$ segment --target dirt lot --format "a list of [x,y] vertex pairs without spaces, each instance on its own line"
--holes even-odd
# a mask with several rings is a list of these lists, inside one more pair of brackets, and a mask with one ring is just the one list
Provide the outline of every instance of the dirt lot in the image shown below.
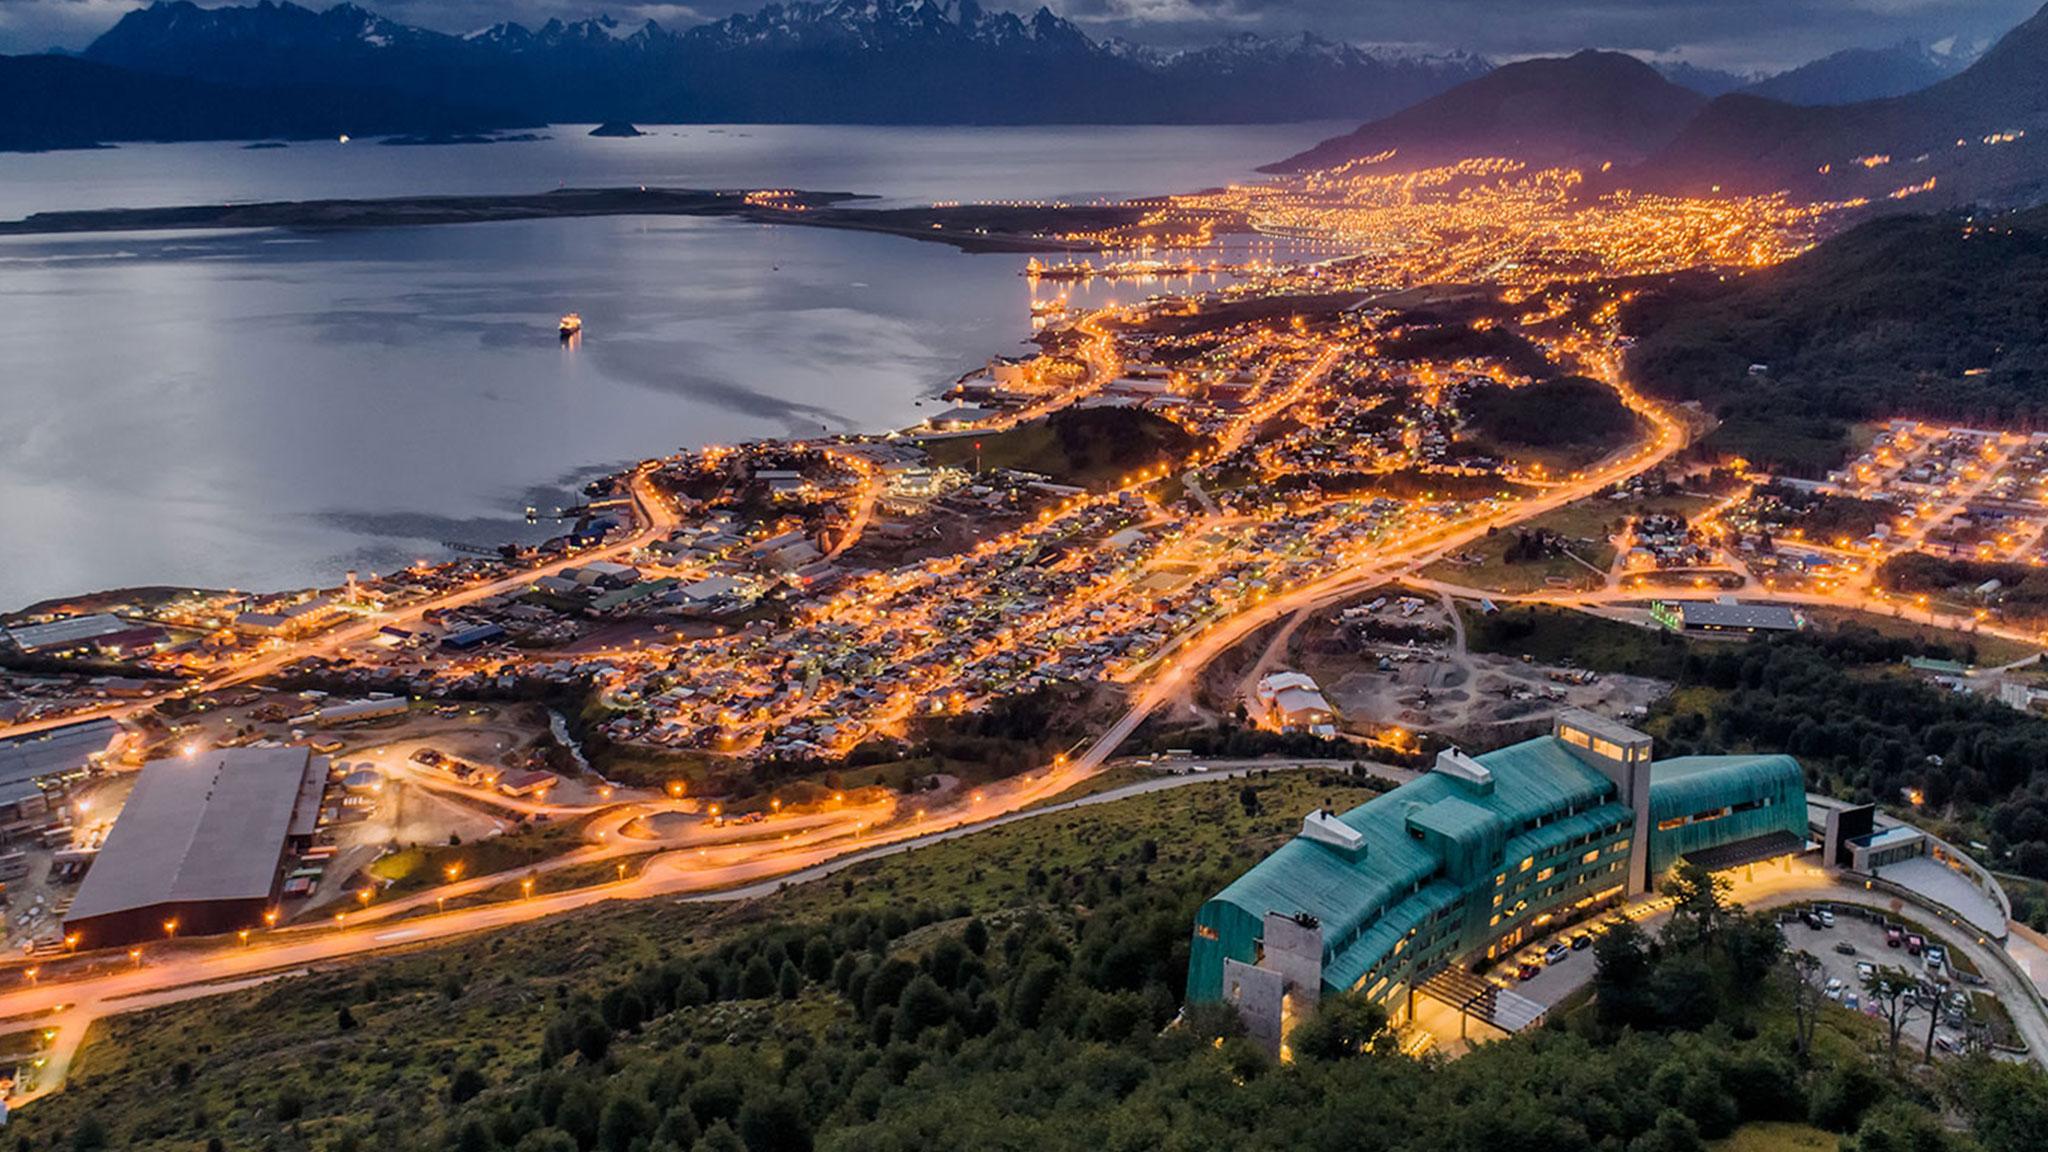
[[[1313,675],[1349,730],[1367,734],[1386,724],[1484,740],[1489,729],[1543,719],[1564,707],[1583,707],[1606,715],[1623,716],[1644,708],[1669,689],[1660,681],[1526,663],[1509,657],[1471,654],[1465,648],[1462,622],[1441,598],[1397,590],[1376,592],[1318,614],[1296,629],[1287,643],[1287,664]],[[1384,596],[1385,604],[1367,613],[1365,607]]]

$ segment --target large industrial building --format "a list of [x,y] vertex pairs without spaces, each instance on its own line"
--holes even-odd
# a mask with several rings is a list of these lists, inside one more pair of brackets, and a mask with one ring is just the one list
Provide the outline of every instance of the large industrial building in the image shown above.
[[67,913],[64,928],[80,948],[103,948],[177,935],[213,934],[257,926],[278,896],[282,860],[289,843],[309,842],[317,826],[329,762],[304,747],[220,749],[146,764]]
[[163,628],[149,623],[132,623],[110,614],[100,614],[66,617],[40,624],[21,626],[0,630],[2,634],[25,654],[47,656],[97,654],[121,657],[144,655],[157,650],[167,642],[168,635]]
[[102,718],[63,725],[28,735],[0,740],[0,839],[10,839],[32,825],[39,826],[70,785],[83,778],[109,754],[122,735],[117,722]]
[[1231,1001],[1244,1014],[1251,1035],[1277,1050],[1290,1020],[1327,994],[1358,991],[1387,1006],[1397,1023],[1411,1015],[1414,995],[1435,979],[1450,984],[1439,995],[1468,1013],[1483,998],[1493,1021],[1509,1031],[1533,1021],[1502,1003],[1518,998],[1470,975],[1469,964],[1509,955],[1564,922],[1624,896],[1643,892],[1682,855],[1717,869],[1778,856],[1803,848],[1808,830],[1803,773],[1787,756],[1686,757],[1653,762],[1650,736],[1589,714],[1571,711],[1558,718],[1551,734],[1474,757],[1446,750],[1431,772],[1345,813],[1312,812],[1299,834],[1203,905],[1196,917],[1188,980],[1190,1002]]

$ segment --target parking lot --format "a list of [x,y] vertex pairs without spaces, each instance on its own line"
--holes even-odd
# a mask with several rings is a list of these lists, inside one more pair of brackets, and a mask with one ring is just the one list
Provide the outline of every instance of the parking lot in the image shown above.
[[[1880,971],[1887,968],[1900,969],[1940,994],[1943,1018],[1936,1028],[1936,1039],[1958,1048],[1968,1031],[1967,1017],[1953,1007],[1951,992],[1988,998],[1988,993],[1976,991],[1969,981],[1944,964],[1929,964],[1926,953],[1915,957],[1905,946],[1889,947],[1882,922],[1864,918],[1860,909],[1845,907],[1833,913],[1833,925],[1816,929],[1796,916],[1781,926],[1791,949],[1812,954],[1823,964],[1822,984],[1830,989],[1829,997],[1847,1008],[1875,1015],[1878,1011],[1865,990],[1861,964]],[[1926,1007],[1916,1007],[1900,1043],[1925,1043]],[[1984,1005],[1980,1003],[1973,1014],[1982,1018]]]
[[[1846,1009],[1875,1015],[1859,965],[1905,971],[1940,1002],[1942,1016],[1936,1027],[1937,1052],[1961,1050],[1968,1036],[1996,1038],[2012,1030],[2004,1011],[1982,982],[1941,962],[1930,968],[1926,953],[1911,955],[1902,938],[1914,928],[1904,928],[1900,947],[1888,947],[1882,915],[1852,905],[1828,906],[1832,922],[1813,928],[1802,918],[1803,907],[1780,909],[1781,927],[1790,950],[1807,952],[1820,960],[1819,986],[1833,989],[1828,998]],[[1585,933],[1597,939],[1608,919],[1600,915],[1527,944],[1492,968],[1486,978],[1550,1009],[1593,980],[1597,965],[1593,947],[1570,948],[1571,939]],[[1480,1040],[1500,1034],[1482,1022],[1458,1020],[1455,1010],[1418,996],[1416,1027],[1429,1031],[1434,1044],[1453,1054],[1466,1050],[1461,1034]],[[1671,901],[1660,897],[1630,905],[1626,913],[1653,935],[1663,927]],[[1926,1007],[1916,1004],[1901,1038],[1901,1046],[1918,1048],[1926,1038]],[[1930,936],[1925,942],[1952,956],[1952,951]],[[1566,946],[1561,953],[1546,954],[1560,941]]]

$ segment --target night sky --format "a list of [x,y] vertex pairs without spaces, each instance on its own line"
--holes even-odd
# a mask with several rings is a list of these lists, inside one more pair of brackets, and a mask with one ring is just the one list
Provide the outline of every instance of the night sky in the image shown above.
[[[1912,39],[1928,45],[1980,46],[2038,10],[2040,0],[1069,0],[1053,7],[1097,37],[1116,35],[1163,47],[1199,44],[1241,32],[1288,36],[1305,30],[1352,42],[1480,52],[1499,59],[1600,47],[1742,71],[1782,69],[1848,46],[1880,47]],[[534,26],[553,16],[574,19],[605,13],[636,24],[649,17],[675,29],[761,5],[762,0],[708,0],[690,5],[531,0],[361,0],[364,6],[399,21],[459,34],[510,18]],[[40,51],[50,47],[81,48],[134,5],[133,0],[0,0],[0,52]],[[1028,12],[1029,5],[985,3]]]

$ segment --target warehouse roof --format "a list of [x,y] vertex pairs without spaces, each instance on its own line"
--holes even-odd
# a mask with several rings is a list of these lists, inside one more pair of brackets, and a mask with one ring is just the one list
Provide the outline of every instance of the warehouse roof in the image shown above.
[[173,903],[269,898],[287,835],[309,771],[325,776],[327,762],[304,747],[217,749],[192,757],[153,761],[142,768],[131,793],[68,912],[67,922]]
[[6,629],[7,636],[25,652],[77,644],[89,640],[126,631],[137,627],[113,615],[103,613],[62,618],[44,623]]
[[1686,627],[1796,631],[1803,626],[1804,620],[1791,606],[1779,604],[1742,604],[1711,601],[1687,601],[1676,604]]
[[37,792],[36,780],[68,773],[84,769],[93,755],[105,752],[120,733],[120,728],[113,720],[103,718],[63,726],[30,735],[0,741],[0,805],[12,804]]

